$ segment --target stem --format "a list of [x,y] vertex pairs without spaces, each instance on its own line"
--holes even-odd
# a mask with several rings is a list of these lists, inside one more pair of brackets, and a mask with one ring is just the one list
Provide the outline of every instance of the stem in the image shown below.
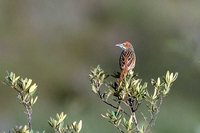
[[30,132],[32,129],[32,110],[31,105],[30,107],[27,103],[23,103],[23,104],[25,107],[28,120],[28,125]]
[[[22,99],[22,102],[21,102],[25,108],[26,109],[25,113],[27,114],[28,124],[29,129],[31,132],[32,128],[32,108],[29,102],[23,101]],[[21,97],[23,97],[23,93],[19,91],[20,98]],[[16,87],[15,89],[17,90]]]
[[136,126],[137,132],[139,130],[138,123],[136,116],[136,113],[134,111],[132,114],[135,126]]
[[155,123],[155,121],[160,110],[160,108],[162,104],[163,100],[163,96],[161,94],[160,98],[159,103],[155,112],[151,113],[151,118],[148,124],[148,125],[145,130],[144,133],[148,133],[148,131],[149,133],[151,126],[152,128]]
[[[120,105],[121,101],[118,103],[118,106],[116,106],[111,103],[110,103],[103,98],[100,91],[98,91],[99,98],[106,104],[112,107],[118,111],[120,111],[127,115],[128,117],[128,113],[124,110],[122,109]],[[125,133],[120,127],[116,126],[115,126],[121,133]]]
[[135,100],[133,105],[132,102],[133,101],[128,101],[128,103],[126,105],[128,106],[131,113],[132,118],[133,116],[133,121],[136,128],[136,132],[139,133],[139,129],[138,122],[136,115],[136,111],[138,107],[138,104],[136,103],[137,101],[135,103]]
[[32,129],[32,111],[31,102],[29,101],[30,99],[27,101],[24,99],[22,98],[24,97],[26,93],[21,89],[18,89],[18,87],[14,85],[11,85],[11,88],[15,89],[17,91],[19,99],[20,99],[20,103],[25,107],[25,114],[27,115],[28,123],[29,131],[33,130]]
[[125,133],[123,130],[116,126],[115,126],[121,133]]
[[99,90],[98,92],[99,98],[105,103],[110,106],[114,108],[115,109],[119,110],[120,108],[120,111],[127,115],[129,114],[119,106],[116,106],[111,103],[110,103],[103,98]]

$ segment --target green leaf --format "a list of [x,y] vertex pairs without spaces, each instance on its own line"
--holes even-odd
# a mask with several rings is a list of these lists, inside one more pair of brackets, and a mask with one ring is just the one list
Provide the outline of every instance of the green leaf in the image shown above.
[[77,132],[79,133],[81,131],[82,127],[82,120],[80,120],[77,126]]
[[32,79],[28,79],[28,80],[25,86],[25,89],[29,89],[28,88],[31,84],[32,83]]
[[98,92],[95,86],[93,84],[92,86],[92,90],[96,95]]
[[36,91],[37,86],[38,85],[34,84],[29,88],[29,93],[30,95],[34,94],[35,90]]

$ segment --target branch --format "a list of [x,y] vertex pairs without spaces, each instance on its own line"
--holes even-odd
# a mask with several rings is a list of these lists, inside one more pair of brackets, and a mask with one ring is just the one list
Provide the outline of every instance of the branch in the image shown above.
[[133,118],[133,121],[136,128],[136,132],[139,132],[138,121],[136,116],[136,112],[138,108],[139,105],[137,100],[136,99],[132,99],[130,98],[125,102],[123,102],[127,105],[125,106],[128,106],[129,109]]
[[24,107],[26,108],[26,112],[28,119],[28,125],[30,132],[32,129],[32,110],[31,106],[30,106],[25,103],[23,103]]
[[128,106],[130,110],[131,114],[132,115],[134,124],[136,128],[136,132],[138,133],[139,132],[138,121],[136,116],[136,112],[132,110],[132,107],[130,106]]
[[121,133],[125,133],[123,130],[116,126],[115,126]]
[[27,126],[16,128],[16,130],[22,130],[24,131],[25,129],[31,131],[32,129],[32,107],[35,103],[37,100],[37,95],[35,98],[34,95],[35,91],[36,93],[37,87],[36,83],[32,83],[32,79],[24,78],[20,78],[20,76],[16,76],[15,73],[11,72],[8,72],[6,77],[5,78],[5,83],[15,90],[18,94],[18,98],[21,104],[24,106],[25,110],[24,112],[27,116],[28,126]]
[[98,95],[101,100],[105,103],[113,108],[122,112],[127,115],[129,114],[119,106],[115,106],[111,103],[110,103],[103,98],[100,92],[101,91],[98,91]]
[[[31,106],[28,102],[22,101],[22,105],[24,106],[26,110],[25,113],[27,116],[28,121],[28,125],[30,132],[32,129],[32,107]],[[23,93],[19,91],[16,87],[13,88],[19,93],[20,97],[23,97]]]
[[[103,69],[98,66],[90,71],[89,77],[91,82],[92,90],[103,102],[113,108],[113,111],[106,113],[106,116],[103,116],[115,124],[114,121],[118,122],[116,126],[121,133],[127,132],[146,133],[151,131],[149,130],[153,127],[163,101],[163,97],[167,95],[169,92],[173,82],[177,79],[178,73],[170,73],[168,70],[166,74],[162,80],[159,76],[156,80],[152,79],[151,82],[154,88],[154,93],[152,94],[148,92],[147,86],[148,84],[135,76],[133,71],[129,71],[122,83],[122,84],[118,85],[115,81],[108,82],[104,80],[106,80],[106,74]],[[147,104],[149,110],[148,120],[142,112],[142,116],[144,117],[145,122],[143,125],[140,121],[137,112],[140,104]],[[109,90],[105,92],[100,89],[101,85],[105,85]],[[119,77],[116,75],[112,76],[118,80]],[[120,117],[115,114],[120,112]],[[120,129],[122,125],[126,129]],[[122,119],[125,123],[120,123]],[[112,88],[114,90],[110,90]],[[129,120],[126,119],[129,118]]]
[[151,118],[148,124],[148,125],[145,130],[144,133],[148,133],[149,132],[151,127],[153,127],[154,124],[158,114],[160,110],[160,108],[162,104],[163,100],[163,96],[161,94],[160,98],[159,103],[157,107],[156,111],[151,114]]
[[139,132],[138,122],[136,117],[136,113],[134,111],[132,114],[134,123],[136,128],[136,132]]

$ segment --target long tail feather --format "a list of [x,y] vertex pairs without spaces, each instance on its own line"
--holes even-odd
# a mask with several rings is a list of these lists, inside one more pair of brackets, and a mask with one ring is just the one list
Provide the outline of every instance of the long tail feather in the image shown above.
[[120,74],[119,81],[118,83],[120,84],[124,79],[126,76],[128,72],[128,70],[127,69],[123,69]]

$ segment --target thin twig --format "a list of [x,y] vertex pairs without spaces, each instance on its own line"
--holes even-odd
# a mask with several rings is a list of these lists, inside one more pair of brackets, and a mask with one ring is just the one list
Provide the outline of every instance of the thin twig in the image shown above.
[[133,112],[132,112],[131,116],[132,114],[134,124],[136,128],[136,132],[139,133],[138,121],[137,120],[136,114],[137,113]]
[[128,106],[130,111],[133,118],[133,120],[136,130],[137,133],[139,132],[138,121],[136,116],[136,112],[137,108],[135,109],[133,109],[133,106],[138,106],[136,104],[132,105],[132,103],[127,103],[125,102],[127,106]]
[[[23,106],[25,107],[26,111],[25,113],[27,114],[28,124],[29,129],[31,132],[32,128],[32,109],[31,105],[28,105],[30,104],[24,101],[22,101]],[[22,98],[23,94],[23,93],[19,91],[19,94]],[[17,90],[16,87],[15,90]]]
[[115,126],[121,133],[125,133],[122,129],[117,126]]
[[143,114],[145,113],[140,112],[142,116],[143,117],[145,122],[147,122],[147,117]]
[[99,90],[98,92],[99,98],[105,103],[110,106],[113,107],[113,108],[118,110],[119,108],[120,110],[120,111],[127,115],[129,114],[119,106],[115,106],[111,103],[110,103],[103,98]]
[[156,112],[152,113],[151,118],[148,124],[148,125],[145,130],[144,133],[148,133],[149,132],[151,127],[153,126],[158,114],[160,110],[160,108],[162,104],[163,100],[163,96],[161,94],[160,99],[159,104],[158,104]]
[[136,117],[136,113],[134,111],[132,114],[135,125],[137,130],[139,129],[138,124],[137,118]]
[[[25,107],[26,111],[25,113],[27,114],[28,124],[29,129],[31,132],[32,128],[32,109],[30,105],[28,105],[30,104],[24,101],[22,101],[23,106]],[[19,93],[18,96],[19,94],[22,98],[23,95],[24,94],[15,87],[13,88]]]
[[28,125],[30,132],[32,129],[32,108],[28,105],[25,103],[24,102],[25,109],[26,107],[26,112],[28,119]]

